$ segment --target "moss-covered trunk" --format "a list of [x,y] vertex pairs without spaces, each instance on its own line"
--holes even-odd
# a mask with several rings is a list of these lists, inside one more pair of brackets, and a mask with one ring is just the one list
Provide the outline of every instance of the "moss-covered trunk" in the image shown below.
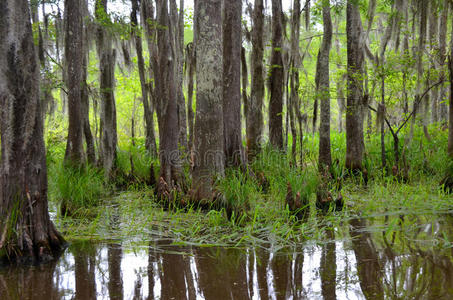
[[47,175],[45,149],[43,137],[43,121],[41,117],[41,105],[39,97],[39,65],[33,41],[28,0],[5,0],[0,3],[0,35],[2,39],[0,46],[0,108],[1,116],[0,121],[1,143],[0,178],[0,257],[5,256],[11,261],[45,261],[54,258],[63,247],[65,241],[55,228],[48,214],[47,189]]
[[83,85],[81,84],[83,72],[83,34],[82,5],[81,0],[65,0],[65,57],[66,61],[65,66],[65,70],[66,74],[65,78],[68,94],[68,109],[69,121],[67,143],[65,157],[66,162],[76,165],[84,163],[83,135],[82,108],[82,93]]
[[264,69],[263,65],[264,45],[264,9],[263,0],[255,0],[254,4],[253,17],[252,42],[251,67],[251,90],[250,103],[247,110],[247,145],[248,159],[251,160],[259,152],[260,148],[261,137],[263,129],[263,116],[262,109],[265,90],[264,83]]
[[176,82],[175,49],[173,41],[175,32],[170,19],[167,0],[161,0],[157,2],[157,21],[159,25],[157,29],[157,38],[158,58],[155,65],[156,79],[156,86],[157,112],[159,127],[160,144],[159,149],[160,164],[159,196],[169,199],[173,197],[171,193],[182,182],[180,152],[178,148],[179,131],[178,120],[178,96],[180,96],[176,88]]
[[[131,23],[133,27],[133,37],[135,41],[135,45],[137,56],[137,62],[141,86],[142,101],[144,110],[145,132],[145,144],[146,148],[151,155],[156,156],[157,154],[157,148],[155,139],[153,115],[150,106],[146,72],[145,71],[145,64],[143,54],[141,34],[139,31],[138,25],[137,16],[140,11],[138,0],[132,0]],[[142,20],[142,27],[147,27],[146,20]]]
[[363,96],[363,64],[364,60],[363,47],[364,45],[361,36],[363,29],[358,4],[351,0],[347,2],[347,69],[347,83],[348,89],[346,111],[346,168],[352,170],[362,170],[362,160],[364,151],[363,132],[363,118],[362,114]]
[[242,5],[241,0],[224,1],[223,41],[223,111],[224,133],[224,145],[226,161],[226,165],[238,167],[244,163],[241,135],[241,59],[240,61],[242,44],[241,31],[241,25]]
[[100,162],[104,170],[106,179],[111,179],[113,171],[115,167],[117,152],[117,131],[116,106],[114,94],[114,78],[116,53],[112,46],[112,37],[105,26],[111,22],[107,12],[107,0],[96,0],[96,18],[99,23],[96,40],[99,59],[100,79],[101,108],[100,121]]
[[269,115],[269,139],[272,146],[283,150],[283,124],[282,120],[283,102],[283,83],[284,71],[282,53],[282,41],[283,37],[282,16],[282,5],[281,0],[272,0],[272,47],[269,83],[270,92]]
[[332,24],[330,12],[330,5],[329,1],[323,1],[323,19],[324,33],[320,50],[318,56],[316,74],[316,97],[320,98],[321,117],[320,115],[319,146],[319,168],[321,172],[325,168],[330,168],[332,161],[331,156],[330,133],[330,111],[329,68],[329,58],[331,46],[332,34]]
[[194,201],[209,200],[213,199],[213,185],[216,177],[224,175],[224,135],[222,100],[223,80],[222,29],[222,0],[208,0],[206,1],[197,1],[195,5],[195,25],[196,69],[197,73],[196,80],[196,89],[197,101],[195,125],[194,132],[193,177],[192,186]]

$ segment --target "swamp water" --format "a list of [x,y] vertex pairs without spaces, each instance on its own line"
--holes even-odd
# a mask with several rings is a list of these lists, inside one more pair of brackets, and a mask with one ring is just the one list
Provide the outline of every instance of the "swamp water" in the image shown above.
[[[239,248],[206,247],[173,245],[170,240],[157,238],[145,243],[118,241],[98,243],[88,241],[72,243],[59,260],[49,264],[31,267],[0,267],[0,299],[42,300],[63,299],[295,299],[453,299],[453,248],[448,240],[453,230],[452,216],[439,217],[422,217],[430,222],[418,225],[414,221],[420,217],[396,217],[388,219],[388,226],[379,225],[371,219],[353,219],[343,224],[341,228],[326,231],[327,239],[323,242],[310,241],[293,248],[276,249],[272,247]],[[412,218],[412,231],[399,231],[398,226]],[[347,235],[340,238],[339,231],[347,231]],[[443,236],[443,245],[439,241],[438,234]],[[396,230],[390,229],[393,223]]]

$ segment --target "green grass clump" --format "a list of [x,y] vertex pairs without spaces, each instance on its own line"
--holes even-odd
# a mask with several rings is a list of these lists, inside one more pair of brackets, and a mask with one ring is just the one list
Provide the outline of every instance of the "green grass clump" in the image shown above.
[[59,203],[63,207],[62,211],[65,211],[71,214],[77,214],[82,209],[97,206],[100,202],[101,197],[108,192],[104,179],[104,175],[103,172],[96,168],[88,165],[78,168],[63,165],[64,163],[51,165],[49,172],[50,174],[49,178],[50,194],[51,199]]
[[291,165],[288,156],[279,151],[273,150],[267,147],[263,151],[252,164],[252,168],[257,175],[262,174],[267,180],[269,185],[267,193],[268,193],[268,198],[278,202],[284,209],[285,205],[285,200],[287,192],[287,187],[289,183],[295,196],[299,192],[303,203],[307,204],[312,195],[315,193],[319,185],[319,177],[317,173],[316,168],[312,165],[303,168],[299,167],[295,167]]
[[130,143],[125,143],[117,150],[117,175],[115,178],[115,182],[118,186],[123,187],[134,186],[137,184],[145,184],[150,183],[151,174],[150,169],[152,164],[154,168],[154,173],[158,172],[159,160],[151,156],[146,149],[144,144],[145,140],[141,138],[137,138],[134,146]]
[[223,196],[220,204],[222,207],[226,207],[229,212],[233,212],[237,215],[245,213],[250,209],[251,205],[255,205],[258,200],[261,196],[260,188],[257,186],[256,182],[239,170],[230,169],[226,171],[226,176],[219,181],[218,186],[218,190]]

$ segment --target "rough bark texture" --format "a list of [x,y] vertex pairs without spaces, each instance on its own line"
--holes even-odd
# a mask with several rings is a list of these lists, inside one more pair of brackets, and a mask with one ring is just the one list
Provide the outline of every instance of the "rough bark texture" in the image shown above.
[[68,134],[65,157],[65,161],[75,166],[84,163],[83,136],[82,107],[82,91],[83,87],[82,83],[83,63],[83,31],[82,8],[82,4],[80,0],[65,0],[65,35],[66,83],[68,95],[68,107],[69,119]]
[[289,101],[289,117],[292,139],[292,157],[294,164],[296,161],[297,129],[296,124],[297,112],[300,110],[299,105],[300,107],[299,94],[299,77],[300,57],[299,53],[300,33],[300,27],[301,5],[300,0],[295,0],[294,3],[291,27],[291,46],[290,83],[290,87],[291,91]]
[[451,27],[452,25],[450,44],[449,68],[450,78],[450,90],[449,109],[449,127],[448,148],[448,152],[450,157],[453,158],[453,21],[451,24]]
[[[188,148],[187,135],[187,115],[184,95],[183,90],[183,81],[184,49],[184,13],[182,9],[178,13],[178,9],[176,4],[176,0],[170,0],[171,14],[171,25],[173,29],[173,42],[175,66],[175,85],[177,97],[178,128],[179,132],[179,142],[180,150],[186,153]],[[180,0],[180,7],[184,8],[184,1]]]
[[[439,59],[440,78],[445,77],[445,72],[447,45],[447,35],[449,8],[449,0],[444,0],[443,3],[442,12],[440,20],[439,31],[439,50],[438,61]],[[439,98],[440,102],[439,106],[439,120],[443,124],[447,124],[448,113],[448,109],[446,101],[447,95],[447,87],[444,85],[440,85],[440,94]]]
[[223,112],[224,134],[224,143],[226,166],[240,167],[243,163],[243,152],[241,138],[241,62],[241,43],[242,45],[241,30],[242,0],[224,1],[223,41]]
[[171,42],[174,37],[174,28],[171,26],[167,0],[159,0],[157,3],[157,21],[159,25],[157,31],[158,60],[155,68],[156,72],[156,86],[157,112],[160,131],[159,130],[160,142],[159,154],[160,160],[160,176],[158,192],[159,196],[170,200],[174,200],[171,192],[179,185],[181,178],[181,168],[180,153],[178,147],[179,130],[178,121],[178,92],[176,88],[176,83],[177,77],[175,73],[175,49]]
[[[338,112],[338,130],[341,134],[343,131],[343,115],[345,108],[344,84],[345,77],[343,74],[339,73],[337,76],[336,87],[337,94]],[[335,41],[335,45],[337,57],[336,62],[337,72],[341,72],[342,68],[342,62],[340,58],[341,56],[340,41],[338,33],[339,27],[340,17],[336,15],[335,22],[336,34]]]
[[194,135],[193,179],[192,186],[194,200],[209,200],[213,197],[212,192],[213,184],[216,177],[224,175],[224,149],[222,95],[223,80],[222,33],[221,0],[209,0],[203,1],[197,0],[195,6],[195,18],[196,38],[195,42],[196,52],[196,74],[197,102]]
[[[147,85],[147,77],[145,71],[145,64],[143,55],[142,42],[141,35],[137,26],[138,25],[137,16],[140,10],[138,3],[138,0],[132,0],[131,23],[133,27],[133,36],[135,40],[135,45],[137,56],[137,61],[140,80],[141,85],[142,101],[144,109],[145,131],[145,146],[149,153],[153,156],[157,156],[157,150],[155,138],[153,114],[150,108],[148,88]],[[146,22],[146,20],[142,20],[142,22]]]
[[96,162],[95,145],[94,138],[92,134],[91,129],[89,118],[89,96],[87,80],[88,56],[88,51],[89,51],[87,43],[88,42],[85,38],[83,57],[82,85],[81,106],[83,125],[83,133],[85,138],[87,159],[88,163],[94,165]]
[[[103,26],[104,25],[100,25],[97,30],[97,35],[96,40],[99,59],[100,79],[101,108],[100,121],[100,161],[104,169],[104,174],[107,179],[111,179],[113,170],[115,168],[117,140],[116,107],[114,92],[115,51],[112,47],[112,38]],[[110,18],[107,13],[107,0],[96,0],[96,18],[101,24],[110,22]]]
[[39,98],[39,65],[33,41],[28,0],[5,0],[0,2],[0,35],[2,39],[0,46],[0,121],[1,143],[0,176],[0,258],[6,256],[11,261],[45,261],[54,258],[63,247],[65,242],[61,235],[57,232],[48,214],[47,190],[47,175],[45,149],[43,137],[43,121],[41,115],[41,104]]
[[[436,1],[430,1],[429,27],[429,41],[430,53],[435,58],[430,60],[429,69],[429,73],[430,73],[437,68],[436,59],[435,59],[438,54],[439,49],[438,46],[438,29],[439,24],[438,7]],[[429,106],[431,105],[431,122],[438,122],[438,105],[439,107],[438,98],[439,91],[438,87],[434,87],[426,97],[426,110],[429,110]],[[431,86],[436,81],[430,78],[429,78],[427,83],[427,87]]]
[[145,33],[148,49],[150,55],[149,64],[150,68],[149,77],[149,81],[147,84],[147,89],[150,100],[148,104],[148,113],[146,113],[147,122],[149,124],[147,128],[150,130],[150,135],[154,136],[154,145],[153,143],[153,139],[150,139],[150,144],[151,154],[157,156],[157,147],[155,143],[156,135],[154,127],[154,109],[156,105],[157,100],[156,99],[154,87],[151,80],[155,79],[154,70],[156,63],[157,56],[156,41],[156,35],[154,23],[156,21],[154,17],[154,8],[152,0],[141,0],[141,23]]
[[186,67],[187,79],[188,101],[187,105],[188,117],[188,123],[189,137],[188,141],[190,152],[193,148],[194,126],[194,119],[193,102],[194,80],[196,63],[195,61],[194,44],[190,42],[186,47]]
[[263,129],[263,116],[262,109],[265,89],[264,86],[264,69],[263,65],[264,45],[263,37],[264,33],[264,11],[263,0],[255,0],[254,4],[253,17],[252,42],[251,67],[251,91],[250,104],[247,111],[247,117],[248,121],[246,130],[247,134],[247,147],[248,159],[251,161],[260,150],[260,141]]
[[[248,69],[246,55],[246,49],[243,47],[241,47],[241,78],[242,98],[242,102],[244,106],[243,115],[244,113],[246,128],[249,126],[250,121],[248,118],[248,111],[250,103],[249,102],[249,97],[247,91],[248,86],[249,82]],[[246,155],[243,159],[247,159]]]
[[332,24],[330,12],[330,4],[328,0],[323,2],[323,22],[324,32],[321,47],[318,56],[316,74],[316,84],[317,96],[320,100],[320,104],[321,111],[319,137],[320,135],[319,146],[319,168],[321,172],[326,168],[330,168],[332,162],[331,159],[330,132],[330,107],[329,74],[329,58],[331,46],[332,34]]
[[89,118],[89,93],[87,81],[88,74],[89,54],[90,49],[89,44],[90,44],[89,29],[89,22],[84,20],[89,17],[88,2],[87,0],[81,0],[82,9],[83,29],[83,46],[82,51],[83,55],[82,64],[82,78],[81,84],[82,88],[81,101],[81,107],[83,127],[83,134],[85,138],[86,148],[86,154],[88,163],[92,165],[96,164],[95,143],[94,138],[92,134],[91,129]]
[[362,101],[363,103],[363,63],[364,59],[363,50],[363,42],[361,38],[362,28],[362,24],[358,6],[354,1],[351,0],[347,2],[347,69],[347,80],[348,90],[346,112],[346,168],[352,170],[362,170],[362,161],[364,149],[363,132]]
[[[429,5],[428,1],[424,0],[420,0],[418,4],[419,13],[420,17],[419,28],[419,35],[417,53],[417,89],[417,98],[420,98],[421,94],[421,90],[423,81],[423,55],[425,48],[426,37],[427,25],[427,18]],[[423,124],[426,133],[427,129],[426,130],[428,112],[423,112]],[[415,114],[418,114],[420,109],[418,101],[414,101],[414,108]],[[415,120],[415,115],[411,125],[411,130],[410,139],[413,135],[413,127]],[[420,108],[427,108],[429,102],[425,102],[425,105]]]
[[283,149],[283,127],[282,120],[283,98],[283,80],[284,74],[282,54],[282,36],[283,32],[282,25],[282,5],[281,0],[272,0],[272,46],[270,78],[270,92],[269,115],[269,137],[271,145],[279,149]]

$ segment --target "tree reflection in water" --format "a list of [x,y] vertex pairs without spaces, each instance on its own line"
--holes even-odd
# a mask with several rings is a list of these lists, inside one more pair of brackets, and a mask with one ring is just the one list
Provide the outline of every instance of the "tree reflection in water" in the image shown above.
[[[375,220],[353,219],[342,230],[323,228],[327,240],[319,244],[307,243],[297,248],[269,251],[262,248],[237,249],[214,247],[175,246],[168,240],[153,240],[146,245],[133,246],[130,242],[98,244],[89,241],[73,243],[57,262],[39,266],[19,267],[10,266],[0,268],[0,299],[10,300],[97,299],[295,299],[422,299],[453,299],[453,250],[432,245],[432,236],[441,232],[435,228],[446,227],[453,228],[451,219],[445,219],[425,225],[413,226],[419,217],[385,218],[381,224]],[[408,235],[407,230],[400,229],[409,224],[414,228]],[[389,224],[397,224],[394,231],[389,231]]]

